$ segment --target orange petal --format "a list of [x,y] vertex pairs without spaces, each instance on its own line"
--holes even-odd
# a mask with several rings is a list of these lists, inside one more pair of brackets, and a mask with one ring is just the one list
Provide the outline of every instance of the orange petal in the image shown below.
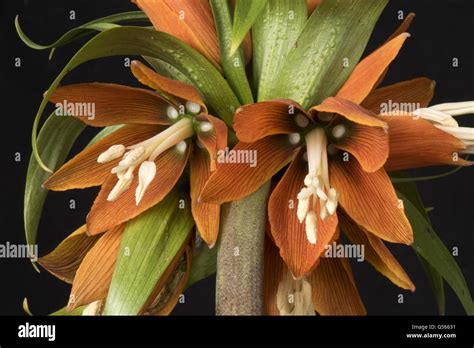
[[338,221],[336,214],[330,215],[324,222],[320,218],[317,213],[317,240],[316,244],[312,244],[308,241],[305,230],[305,224],[298,221],[297,214],[297,207],[298,203],[297,196],[299,192],[304,186],[304,179],[308,170],[307,165],[302,158],[304,151],[300,151],[270,196],[268,208],[269,218],[271,229],[271,234],[277,246],[280,250],[280,254],[283,259],[292,273],[294,277],[299,278],[307,274],[315,267],[321,254],[327,245],[332,241],[335,234]]
[[155,92],[139,88],[134,88],[115,84],[97,83],[85,83],[59,87],[50,98],[51,102],[56,104],[56,111],[59,112],[58,106],[62,108],[61,115],[65,114],[69,114],[74,116],[84,123],[96,127],[101,127],[113,125],[133,123],[138,124],[170,124],[166,112],[169,102]]
[[389,279],[396,285],[404,289],[414,291],[415,287],[407,274],[380,238],[365,232],[345,215],[340,213],[340,221],[341,227],[346,235],[353,244],[364,245],[364,251],[365,259],[374,266],[374,268]]
[[384,165],[387,160],[389,152],[389,144],[388,133],[380,127],[371,127],[354,123],[350,125],[350,136],[335,144],[336,147],[344,151],[347,151],[353,155],[358,160],[362,167],[367,172],[372,172],[376,171]]
[[339,193],[339,203],[351,218],[354,221],[366,230],[389,242],[409,244],[413,243],[413,235],[411,227],[403,211],[390,180],[390,179],[383,168],[373,173],[365,173],[357,161],[351,160],[344,162],[333,158],[329,165],[330,183]]
[[455,165],[460,166],[471,165],[471,162],[466,161],[458,156],[453,156],[453,154],[458,152],[465,148],[464,144],[457,138],[447,133],[440,130],[427,121],[407,116],[386,116],[381,118],[389,124],[389,158],[384,166],[387,171],[423,167],[435,165]]
[[165,32],[181,40],[197,50],[211,61],[215,66],[219,66],[220,62],[220,54],[212,11],[208,0],[194,0],[190,1],[174,0],[132,0],[135,4],[143,10],[158,31]]
[[226,124],[221,120],[215,117],[208,115],[201,114],[197,117],[198,121],[210,122],[213,128],[210,131],[204,132],[198,129],[197,136],[200,142],[204,145],[208,152],[210,157],[210,170],[213,171],[216,169],[217,154],[219,150],[223,150],[226,148],[227,144],[228,133]]
[[191,172],[190,176],[192,207],[192,213],[199,232],[202,238],[210,247],[214,246],[219,232],[220,206],[217,204],[211,204],[200,201],[199,196],[203,187],[211,174],[210,169],[210,159],[209,155],[205,150],[195,147],[192,154],[190,164]]
[[396,30],[385,42],[386,43],[390,41],[398,36],[403,33],[408,31],[409,27],[410,27],[412,22],[415,17],[415,13],[409,13],[405,18],[400,25]]
[[[253,142],[270,135],[295,133],[301,131],[294,120],[295,114],[300,114],[306,118],[306,114],[300,105],[288,100],[273,100],[243,106],[238,109],[234,117],[234,127],[236,134],[240,141],[247,142]],[[308,118],[308,123],[311,121]]]
[[279,254],[279,250],[268,236],[265,236],[264,263],[264,315],[271,315],[276,316],[280,315],[277,305],[277,292],[279,284],[283,276],[287,271],[288,269],[283,260]]
[[74,280],[68,305],[68,310],[71,310],[82,305],[91,303],[105,298],[107,294],[112,278],[123,232],[123,226],[118,226],[102,235],[98,241],[85,257],[78,270]]
[[[222,153],[218,157],[218,161],[219,165],[206,184],[201,194],[201,198],[204,202],[221,204],[225,202],[237,200],[245,197],[254,192],[266,182],[289,162],[294,155],[298,145],[291,145],[287,136],[276,135],[270,136],[253,143],[246,143],[240,142],[226,155]],[[250,156],[252,156],[256,163],[252,164]],[[233,161],[238,163],[228,163]]]
[[406,39],[410,36],[408,33],[403,33],[388,42],[358,63],[351,75],[337,94],[337,97],[346,99],[358,104],[362,102],[367,97],[374,87],[389,65],[395,58]]
[[377,89],[371,92],[361,105],[365,108],[373,112],[378,115],[387,107],[392,103],[392,105],[416,105],[415,109],[418,108],[427,107],[433,97],[435,85],[436,85],[435,81],[425,78],[416,78],[411,80],[405,81]]
[[117,159],[103,164],[98,163],[97,159],[101,153],[107,150],[111,146],[117,144],[128,146],[138,143],[155,135],[162,129],[162,126],[152,125],[126,125],[94,144],[86,148],[56,171],[43,185],[47,189],[57,191],[63,191],[73,189],[81,189],[101,185],[108,177],[112,168],[116,166],[121,159]]
[[55,276],[68,283],[72,283],[77,270],[83,259],[87,253],[94,245],[99,238],[95,236],[88,236],[86,233],[86,225],[83,225],[65,239],[50,253],[44,256],[38,260],[38,263]]
[[375,114],[348,100],[343,99],[338,97],[329,97],[324,100],[321,104],[312,108],[311,111],[315,110],[321,112],[335,113],[340,115],[352,122],[368,126],[373,126],[385,128],[387,127],[386,123],[376,118]]
[[135,217],[160,202],[172,189],[180,177],[186,165],[189,154],[189,143],[184,154],[179,153],[174,147],[166,151],[156,159],[157,174],[150,184],[138,206],[136,205],[135,196],[135,192],[138,185],[138,174],[136,169],[134,178],[129,188],[124,192],[114,201],[107,201],[108,195],[119,179],[114,175],[110,175],[103,185],[87,218],[88,233],[92,235],[104,232]]
[[184,106],[187,101],[190,101],[199,104],[206,113],[208,112],[199,92],[195,87],[189,84],[162,76],[139,61],[132,61],[131,68],[133,74],[141,83],[162,93],[169,97],[171,101],[173,101],[176,106]]
[[325,258],[321,258],[320,263],[312,273],[309,279],[312,287],[313,295],[313,301],[316,311],[322,315],[366,315],[366,311],[354,281],[349,262],[347,259],[334,258],[330,259]]

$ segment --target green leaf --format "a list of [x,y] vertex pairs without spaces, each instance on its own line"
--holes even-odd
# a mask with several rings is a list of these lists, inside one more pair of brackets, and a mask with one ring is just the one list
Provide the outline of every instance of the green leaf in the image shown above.
[[416,251],[416,254],[424,270],[431,287],[435,296],[436,301],[438,308],[438,313],[441,315],[445,315],[445,299],[444,282],[442,277],[431,264],[427,261]]
[[185,289],[191,286],[197,282],[215,273],[217,264],[217,248],[210,248],[204,244],[201,248],[193,257],[193,259],[190,273]]
[[306,0],[275,0],[269,2],[260,16],[256,20],[252,29],[254,85],[258,93],[258,101],[270,100],[271,92],[279,75],[282,66],[288,55],[294,48],[297,40],[307,20],[307,5]]
[[[445,177],[449,176],[456,173],[461,170],[464,166],[458,166],[460,167],[455,167],[455,168],[446,172],[434,175],[418,177],[401,177],[403,178],[395,177],[391,177],[392,184],[393,183],[400,183],[413,182],[428,181]],[[468,155],[463,159],[467,160],[469,159],[469,155]]]
[[156,285],[165,271],[188,238],[194,225],[193,219],[189,209],[179,209],[179,196],[176,191],[172,191],[164,200],[138,217],[128,222],[125,228],[115,269],[106,302],[104,315],[135,315],[140,313],[152,294]]
[[[81,316],[87,305],[79,307],[78,307],[71,311],[68,311],[66,306],[50,314],[50,316]],[[28,299],[24,297],[23,304],[23,309],[27,315],[32,316],[34,316],[29,307]]]
[[241,44],[256,19],[263,10],[267,4],[267,0],[238,0],[236,3],[233,24],[230,53],[231,55],[235,53]]
[[[242,48],[238,49],[233,53],[231,53],[232,23],[231,11],[229,1],[225,0],[211,0],[210,3],[212,9],[218,36],[221,56],[221,63],[228,81],[242,104],[250,104],[254,102],[252,93],[245,69],[245,64],[243,50]],[[240,1],[239,1],[237,6],[239,6]]]
[[103,128],[100,132],[96,134],[94,138],[89,142],[87,146],[90,146],[96,143],[107,136],[111,134],[122,127],[124,126],[122,125],[114,125],[112,126],[108,126]]
[[[38,139],[38,150],[42,153],[46,163],[51,168],[56,169],[63,164],[73,144],[85,127],[83,123],[72,117],[62,117],[56,116],[54,112],[46,121],[40,132]],[[39,165],[32,154],[29,162],[26,181],[24,200],[24,222],[26,241],[27,244],[35,244],[36,240],[37,232],[43,206],[49,190],[42,188],[42,184],[51,174],[44,171]]]
[[186,77],[181,71],[177,69],[171,64],[167,63],[162,60],[151,57],[143,57],[151,66],[156,72],[163,76],[181,81],[189,84],[193,84],[192,83],[189,78]]
[[[358,1],[336,0],[325,0],[316,9],[308,20],[297,41],[297,47],[290,52],[280,73],[277,82],[268,94],[272,98],[288,98],[300,103],[303,107],[308,108],[319,103],[327,97],[334,95],[346,80],[355,67],[365,48],[377,20],[389,0],[370,0]],[[350,66],[345,67],[344,63],[346,59]]]
[[149,56],[160,59],[183,72],[201,92],[208,106],[218,114],[228,125],[232,125],[233,112],[240,105],[237,98],[223,77],[208,60],[195,50],[172,36],[162,32],[158,32],[154,29],[135,27],[118,27],[103,32],[94,37],[79,50],[56,78],[45,95],[34,120],[32,134],[32,142],[33,152],[41,167],[47,171],[51,171],[41,158],[37,146],[37,132],[40,119],[50,97],[61,81],[69,72],[81,64],[94,59],[119,55],[134,55]]
[[399,198],[403,200],[406,214],[412,226],[414,234],[414,241],[413,246],[418,253],[442,276],[451,287],[461,302],[467,314],[474,315],[474,304],[466,281],[459,267],[453,257],[434,231],[430,224],[419,210],[402,194],[398,192]]

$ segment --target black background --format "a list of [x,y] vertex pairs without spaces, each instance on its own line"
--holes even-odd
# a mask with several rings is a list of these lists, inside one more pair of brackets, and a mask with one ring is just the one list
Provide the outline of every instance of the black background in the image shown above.
[[[32,122],[43,93],[78,47],[80,43],[60,49],[50,62],[47,51],[33,51],[20,41],[14,29],[14,16],[19,14],[23,29],[33,40],[43,44],[51,42],[67,30],[94,19],[111,14],[136,9],[134,5],[125,0],[94,1],[90,0],[61,1],[57,0],[2,1],[0,6],[1,32],[0,94],[2,104],[0,147],[1,151],[0,190],[0,243],[24,243],[23,216],[23,195],[28,158],[31,152],[30,138]],[[398,25],[398,11],[416,12],[417,16],[410,30],[412,35],[393,64],[384,84],[425,76],[437,81],[436,95],[432,103],[473,100],[473,40],[472,29],[474,8],[472,0],[442,1],[416,0],[392,0],[380,18],[367,49],[368,53],[383,43]],[[435,229],[450,250],[456,246],[460,253],[456,258],[472,290],[474,286],[474,236],[472,168],[467,168],[450,177],[418,184],[426,206],[436,208],[430,215]],[[376,315],[429,315],[437,313],[435,301],[425,276],[411,248],[395,245],[391,248],[418,288],[414,294],[397,288],[367,264],[354,264],[354,274],[368,313]],[[34,314],[46,314],[66,305],[70,286],[61,282],[44,270],[38,274],[31,266],[29,260],[0,259],[0,314],[15,315],[22,314],[22,299],[27,296]],[[82,224],[97,191],[93,189],[85,191],[71,191],[64,193],[51,193],[47,200],[39,230],[38,240],[41,256],[50,251],[67,235]],[[99,81],[136,85],[123,61],[123,57],[114,57],[87,63],[68,75],[63,83]],[[214,276],[195,285],[186,294],[186,303],[177,306],[175,314],[209,315],[214,313]],[[463,308],[447,285],[447,315],[464,314]],[[81,136],[72,152],[73,155],[95,134],[89,130]],[[432,173],[447,169],[427,169],[413,174]],[[22,59],[21,69],[13,67],[16,56]],[[397,304],[397,296],[402,292],[405,297],[405,304]],[[452,57],[459,58],[459,68],[452,68]],[[76,199],[76,210],[69,209],[69,199]],[[69,20],[69,10],[76,11],[76,21]],[[15,152],[21,152],[22,162],[15,162]],[[473,126],[472,120],[464,118],[463,123]]]

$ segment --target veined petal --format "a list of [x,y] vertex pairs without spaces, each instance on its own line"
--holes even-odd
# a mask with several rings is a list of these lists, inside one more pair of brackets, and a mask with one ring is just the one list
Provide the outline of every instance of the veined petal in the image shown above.
[[218,164],[217,169],[211,176],[204,188],[201,194],[201,198],[204,202],[221,204],[225,202],[237,200],[245,197],[254,192],[266,182],[292,159],[296,152],[299,146],[290,144],[288,136],[275,135],[277,136],[270,136],[253,143],[238,143],[233,149],[228,152],[220,152],[217,159]]
[[334,113],[338,114],[351,121],[362,125],[379,127],[386,128],[387,124],[381,120],[377,118],[375,114],[348,100],[343,99],[338,97],[329,97],[324,100],[321,104],[312,108],[311,110],[314,111]]
[[337,94],[337,97],[346,99],[358,104],[362,102],[370,93],[391,62],[394,60],[403,44],[410,34],[406,33],[402,33],[388,42],[358,63],[351,75]]
[[139,61],[132,61],[131,66],[131,70],[136,79],[143,84],[164,94],[172,100],[176,106],[184,106],[188,100],[201,106],[201,111],[207,113],[207,109],[198,90],[193,86],[189,84],[162,76]]
[[[323,222],[320,217],[320,214],[316,214],[316,244],[312,244],[308,241],[305,229],[305,224],[298,221],[297,210],[298,199],[297,198],[299,192],[304,185],[304,179],[307,173],[307,165],[303,160],[303,149],[299,153],[295,158],[282,178],[270,196],[268,207],[269,220],[271,228],[271,234],[276,244],[280,251],[281,256],[287,265],[294,277],[299,278],[307,274],[314,268],[326,246],[332,242],[336,233],[337,223],[338,223],[337,214],[330,215]],[[319,207],[319,200],[317,204]]]
[[367,172],[372,172],[376,171],[384,165],[387,160],[389,152],[389,140],[388,133],[380,127],[371,127],[355,123],[351,125],[350,136],[335,144],[336,147],[344,151],[347,151],[353,155],[358,160],[362,167]]
[[465,145],[457,138],[437,128],[427,121],[409,116],[386,116],[381,118],[389,124],[389,158],[385,165],[385,169],[389,171],[438,165],[451,165],[462,166],[471,165],[471,162],[466,161],[455,154],[464,149]]
[[277,293],[278,287],[283,276],[288,270],[288,268],[279,254],[279,250],[271,239],[266,234],[265,238],[264,255],[264,314],[276,316],[280,315],[277,305]]
[[344,162],[334,158],[330,162],[329,167],[330,181],[333,186],[339,193],[339,203],[349,216],[354,221],[366,230],[387,241],[397,243],[411,244],[413,241],[413,235],[411,227],[403,211],[403,207],[399,202],[392,185],[390,179],[383,168],[373,173],[368,173],[363,170],[357,161],[351,160]]
[[103,185],[87,218],[88,233],[92,235],[104,232],[135,217],[160,202],[172,189],[180,177],[186,165],[189,154],[189,147],[188,145],[184,154],[176,150],[176,147],[171,148],[159,156],[155,161],[157,170],[156,178],[149,185],[146,192],[138,205],[136,205],[135,198],[135,191],[138,185],[138,177],[135,175],[130,187],[115,200],[111,201],[107,200],[108,195],[117,182],[117,176],[111,175]]
[[174,0],[131,0],[144,11],[153,24],[155,28],[159,31],[165,32],[177,38],[191,46],[208,58],[214,65],[219,66],[220,62],[220,54],[214,22],[210,6],[208,0],[194,0],[190,1]]
[[217,118],[210,115],[200,114],[196,119],[202,122],[209,122],[213,129],[207,130],[199,129],[197,133],[198,140],[204,145],[208,152],[210,157],[210,170],[213,171],[216,169],[217,154],[219,150],[224,150],[227,145],[228,132],[226,124],[221,120]]
[[365,259],[379,272],[385,276],[396,285],[404,289],[415,291],[415,287],[409,277],[390,251],[385,245],[381,239],[371,234],[364,231],[352,221],[344,214],[340,214],[340,223],[343,231],[352,243],[360,245],[364,245]]
[[38,263],[56,277],[68,283],[72,283],[77,270],[83,259],[88,252],[98,240],[98,236],[88,236],[86,233],[86,225],[83,225],[60,243],[53,251],[39,259]]
[[435,86],[436,85],[435,81],[423,77],[413,79],[390,85],[385,87],[379,88],[371,92],[367,98],[362,102],[362,106],[378,115],[388,109],[390,105],[395,105],[399,108],[403,106],[407,106],[414,109],[426,107],[428,106],[433,97]]
[[216,243],[219,230],[220,210],[220,205],[207,203],[199,200],[200,193],[211,173],[210,168],[210,164],[211,160],[207,151],[198,147],[194,147],[190,162],[190,178],[192,209],[192,213],[199,232],[203,240],[212,248]]
[[106,163],[98,163],[97,160],[99,156],[113,145],[120,144],[126,146],[132,145],[147,139],[157,134],[162,128],[162,126],[154,125],[126,125],[85,149],[66,163],[52,175],[49,177],[43,185],[47,189],[57,191],[63,191],[73,189],[86,188],[101,185],[109,177],[111,169],[116,166],[120,159],[116,159]]
[[80,266],[74,279],[67,310],[71,310],[82,305],[94,302],[95,301],[105,299],[111,282],[120,245],[123,230],[123,226],[118,226],[113,229],[103,234],[93,248],[88,252]]
[[240,141],[247,142],[253,142],[270,135],[295,133],[301,131],[296,122],[297,118],[301,118],[301,122],[309,124],[310,120],[307,116],[303,108],[297,104],[289,100],[272,100],[246,105],[237,109],[234,119],[234,127],[236,134]]
[[353,277],[348,259],[332,258],[333,259],[321,258],[320,262],[311,275],[310,280],[313,292],[313,301],[316,311],[321,315],[366,315],[366,311],[361,299]]
[[166,111],[170,103],[158,94],[152,91],[115,84],[99,83],[85,83],[83,84],[76,84],[59,87],[50,98],[50,102],[55,103],[58,117],[63,116],[71,115],[77,118],[85,124],[96,127],[101,127],[113,125],[133,123],[136,124],[169,124],[170,122],[166,115]]

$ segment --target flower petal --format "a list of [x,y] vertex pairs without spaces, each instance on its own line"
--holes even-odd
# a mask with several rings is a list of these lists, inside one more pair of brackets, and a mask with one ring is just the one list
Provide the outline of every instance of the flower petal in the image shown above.
[[409,244],[413,243],[413,235],[411,227],[403,211],[390,180],[390,179],[383,168],[373,173],[365,173],[357,161],[352,160],[345,162],[333,158],[329,164],[330,183],[339,193],[339,202],[342,207],[354,221],[366,230],[389,242]]
[[403,33],[388,42],[358,63],[351,75],[337,94],[337,97],[346,99],[358,104],[362,102],[367,97],[386,70],[390,63],[394,60],[406,39],[410,36],[408,33]]
[[312,287],[313,295],[313,301],[316,311],[321,315],[366,315],[366,311],[361,299],[353,277],[348,259],[332,258],[333,259],[321,258],[320,262],[309,278]]
[[265,238],[264,255],[264,315],[271,315],[276,316],[280,315],[277,305],[277,292],[279,284],[283,276],[288,270],[288,268],[279,254],[279,250],[271,239],[266,234]]
[[208,0],[195,0],[191,1],[173,0],[132,0],[135,4],[143,10],[158,31],[165,32],[177,38],[191,46],[208,58],[214,65],[219,66],[220,60],[220,54],[212,12]]
[[301,131],[295,121],[295,114],[308,120],[305,122],[309,123],[310,121],[302,107],[295,103],[289,100],[273,100],[253,104],[249,104],[241,107],[237,110],[234,116],[234,127],[236,134],[240,141],[247,142],[253,142],[270,135],[295,133]]
[[194,147],[190,162],[190,178],[192,209],[192,213],[197,226],[197,228],[202,238],[210,247],[214,247],[219,232],[220,210],[220,205],[207,203],[199,200],[199,196],[203,187],[211,174],[210,169],[210,163],[211,161],[209,155],[205,150],[198,147]]
[[84,123],[91,126],[97,127],[101,127],[113,125],[133,123],[138,124],[169,124],[170,122],[166,115],[166,111],[170,103],[158,94],[152,91],[115,84],[99,83],[85,83],[59,87],[50,98],[51,102],[56,104],[56,113],[60,116],[72,115]]
[[384,165],[387,160],[389,152],[389,144],[388,133],[380,127],[371,127],[354,123],[351,126],[350,136],[335,144],[336,147],[344,151],[347,151],[353,155],[358,160],[362,167],[367,172],[372,172],[376,171]]
[[338,221],[336,214],[328,216],[325,221],[321,220],[319,214],[316,214],[317,219],[316,223],[317,235],[317,239],[316,244],[312,244],[308,241],[305,230],[305,224],[298,221],[297,212],[297,196],[299,192],[304,186],[304,179],[307,173],[307,165],[302,159],[304,151],[302,149],[293,161],[284,175],[270,196],[268,208],[269,220],[271,228],[271,234],[277,246],[280,250],[280,254],[295,278],[299,278],[307,274],[314,268],[326,246],[333,240],[335,235]]
[[387,127],[386,123],[378,119],[375,114],[348,100],[343,99],[338,97],[329,97],[324,100],[321,104],[312,108],[311,111],[315,110],[321,112],[335,113],[340,115],[352,122],[357,123],[362,125],[380,127],[385,128]]
[[105,299],[111,282],[120,245],[123,230],[123,226],[118,226],[102,235],[98,241],[85,257],[78,270],[74,279],[68,306],[68,310],[72,310],[82,305],[91,303],[95,301]]
[[120,159],[113,160],[106,163],[98,163],[97,160],[100,154],[104,152],[111,146],[117,144],[128,146],[138,143],[155,135],[163,128],[157,125],[126,125],[107,136],[96,143],[88,147],[66,163],[51,176],[46,181],[43,185],[46,189],[57,191],[63,191],[73,189],[86,188],[101,185],[107,178],[110,174],[111,169],[116,166]]
[[208,152],[210,157],[210,170],[213,171],[216,169],[217,154],[219,150],[224,150],[227,145],[228,132],[226,124],[221,120],[215,117],[208,115],[202,114],[197,117],[197,121],[208,122],[212,125],[212,130],[206,131],[198,130],[197,135],[200,142],[204,145]]
[[198,90],[192,85],[165,77],[160,75],[139,61],[132,61],[131,68],[133,74],[141,83],[166,95],[174,102],[175,106],[184,106],[188,100],[199,105],[207,114],[207,110],[205,105]]
[[180,177],[186,165],[190,153],[188,145],[186,151],[183,155],[174,147],[166,151],[156,159],[157,177],[151,182],[137,207],[135,197],[135,191],[138,184],[138,177],[135,175],[130,187],[124,192],[114,201],[107,201],[108,195],[117,182],[117,177],[113,174],[106,180],[101,189],[87,218],[88,233],[92,235],[104,232],[135,217],[160,202],[172,189]]
[[352,221],[344,214],[340,214],[340,222],[342,230],[352,243],[359,245],[364,245],[365,259],[372,264],[375,269],[401,288],[409,290],[413,292],[416,289],[409,277],[390,251],[385,245],[381,239],[371,234],[364,231]]
[[95,236],[88,236],[86,233],[86,225],[83,225],[60,243],[53,251],[39,259],[38,263],[56,277],[68,283],[72,283],[77,270],[83,259],[87,253],[94,245],[99,238]]
[[400,106],[405,105],[409,106],[416,105],[415,109],[420,108],[427,107],[433,97],[435,85],[436,85],[435,81],[422,77],[409,80],[398,83],[377,89],[371,92],[361,105],[365,108],[373,112],[378,115],[382,113],[391,104]]
[[453,165],[460,166],[471,165],[471,162],[465,160],[454,154],[464,149],[465,145],[457,138],[437,128],[425,120],[408,116],[386,116],[381,118],[389,124],[389,158],[385,165],[385,169],[389,171],[438,165]]
[[290,144],[287,136],[275,135],[277,136],[270,136],[253,143],[239,143],[228,153],[219,152],[217,169],[212,175],[204,187],[201,197],[204,202],[221,204],[225,202],[237,200],[245,197],[254,192],[266,182],[292,159],[298,146]]

